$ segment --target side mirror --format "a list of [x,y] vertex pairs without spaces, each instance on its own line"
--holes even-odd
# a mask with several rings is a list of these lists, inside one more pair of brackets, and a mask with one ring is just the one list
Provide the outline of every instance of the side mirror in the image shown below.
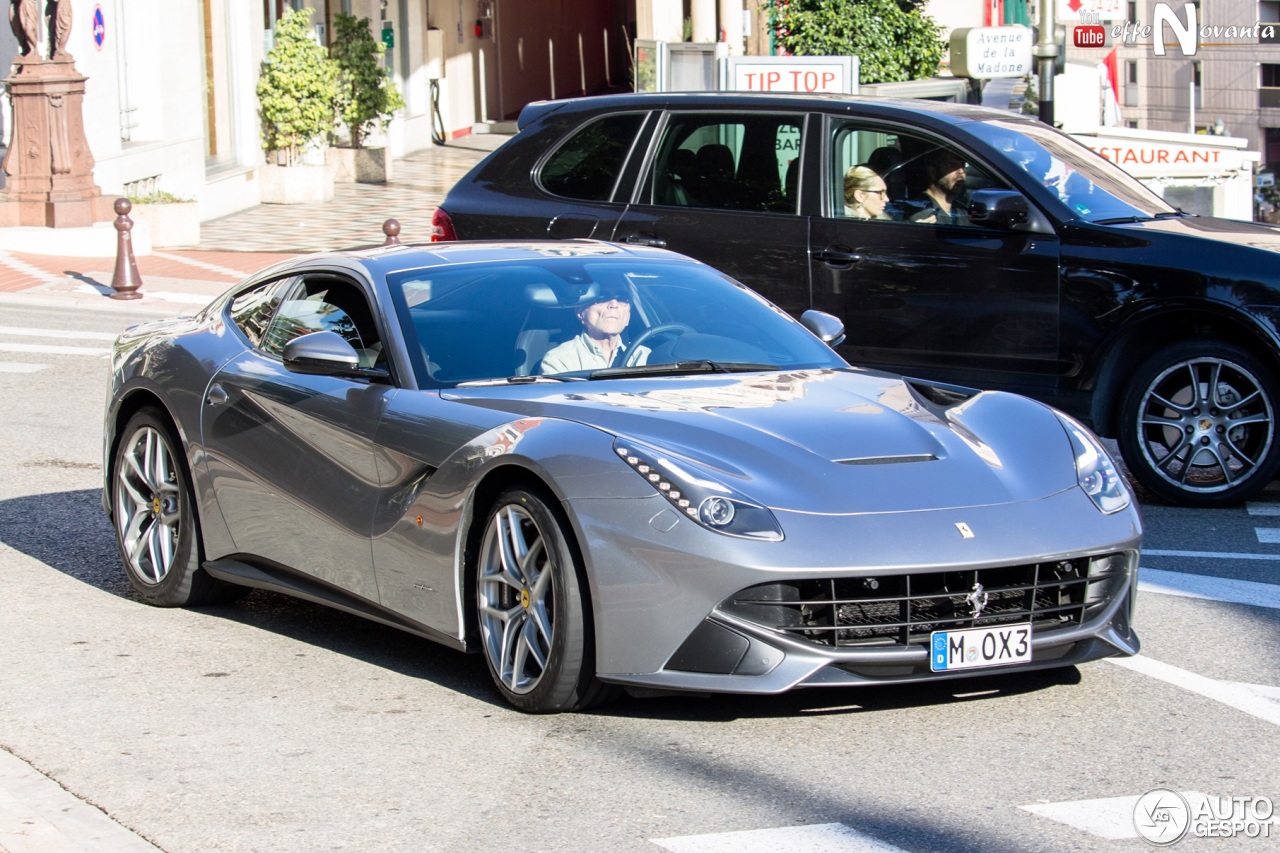
[[1010,228],[1030,222],[1030,205],[1023,195],[1015,191],[991,189],[981,189],[971,194],[967,211],[969,220],[973,224],[1001,228]]
[[833,348],[837,347],[845,340],[844,325],[839,318],[827,313],[811,309],[805,311],[800,318],[800,323],[818,338]]
[[390,374],[384,369],[360,367],[358,354],[348,341],[340,335],[331,331],[319,331],[297,337],[285,344],[282,355],[285,367],[291,372],[309,375],[320,375],[377,380],[387,380]]

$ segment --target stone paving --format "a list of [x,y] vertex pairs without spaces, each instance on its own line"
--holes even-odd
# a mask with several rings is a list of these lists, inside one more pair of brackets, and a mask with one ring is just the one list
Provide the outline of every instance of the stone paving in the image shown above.
[[[450,187],[488,153],[509,137],[501,134],[478,134],[412,154],[392,162],[392,180],[385,184],[338,184],[333,202],[295,205],[262,205],[202,224],[200,246],[158,250],[135,258],[141,280],[144,301],[204,302],[249,274],[278,261],[303,253],[383,244],[383,222],[394,217],[401,225],[400,238],[404,243],[430,241],[432,213]],[[109,296],[116,257],[75,257],[0,251],[0,293],[53,297],[63,294]]]

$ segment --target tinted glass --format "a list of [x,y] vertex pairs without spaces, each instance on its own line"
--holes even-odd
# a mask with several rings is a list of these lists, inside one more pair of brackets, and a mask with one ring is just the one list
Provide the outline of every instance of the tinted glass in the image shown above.
[[279,303],[279,293],[294,279],[290,278],[270,282],[260,285],[237,296],[232,300],[229,311],[232,322],[240,329],[254,346],[260,345],[264,333]]
[[1064,134],[1042,125],[1030,123],[996,121],[970,124],[967,129],[988,142],[993,149],[1029,175],[1035,181],[1051,188],[1061,205],[1058,214],[1096,222],[1121,219],[1144,219],[1173,214],[1177,211],[1139,181],[1112,163]]
[[274,317],[262,337],[260,348],[271,354],[280,355],[288,342],[303,335],[321,331],[339,333],[356,351],[362,367],[373,367],[382,361],[382,348],[368,303],[358,286],[348,281],[327,276],[314,276],[302,280],[285,294]]
[[671,206],[775,212],[795,212],[797,199],[798,159],[801,148],[803,116],[773,114],[724,116],[713,113],[672,114],[665,128],[648,185],[651,203]]
[[[645,339],[647,365],[698,360],[772,365],[785,369],[845,367],[846,363],[795,321],[747,289],[709,267],[685,261],[650,260],[610,254],[607,246],[599,254],[507,262],[479,263],[403,272],[388,278],[422,385],[435,387],[540,373],[542,359],[550,349],[583,334],[579,311],[611,294],[629,305],[630,321],[622,335],[624,343],[636,342],[647,330],[674,323],[676,327]],[[585,378],[581,372],[565,378]]]
[[585,125],[564,142],[545,162],[540,169],[539,177],[542,187],[552,194],[589,201],[607,201],[611,199],[615,185],[643,117],[638,113],[605,117]]
[[967,152],[951,143],[917,135],[850,122],[840,122],[833,125],[830,207],[832,216],[927,224],[970,225],[966,211],[970,192],[984,188],[1008,188],[1004,182],[994,176]]

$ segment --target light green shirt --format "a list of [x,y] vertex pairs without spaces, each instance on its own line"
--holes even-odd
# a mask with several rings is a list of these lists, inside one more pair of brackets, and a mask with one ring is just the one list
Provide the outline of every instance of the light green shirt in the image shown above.
[[[602,369],[614,366],[621,366],[625,361],[627,348],[620,342],[613,352],[611,362],[585,331],[575,337],[558,345],[546,353],[540,364],[540,373],[545,374]],[[645,364],[650,351],[642,346],[638,351],[635,363],[639,365]]]

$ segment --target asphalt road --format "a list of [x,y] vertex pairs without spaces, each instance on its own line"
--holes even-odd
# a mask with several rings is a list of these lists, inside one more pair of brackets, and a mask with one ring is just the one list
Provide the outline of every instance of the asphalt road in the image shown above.
[[[100,502],[101,424],[110,339],[126,322],[121,312],[63,311],[0,305],[0,763],[0,850],[277,851],[773,851],[1136,851],[1150,848],[1133,827],[1134,800],[1155,788],[1218,798],[1280,796],[1280,490],[1247,507],[1211,511],[1144,505],[1147,536],[1137,620],[1144,651],[1138,658],[1022,677],[980,678],[953,685],[795,692],[781,697],[629,698],[596,713],[534,718],[507,709],[492,690],[482,660],[318,606],[258,591],[236,604],[198,610],[156,610],[131,597]],[[1280,850],[1280,825],[1266,825],[1266,838],[1186,838],[1179,850]]]

